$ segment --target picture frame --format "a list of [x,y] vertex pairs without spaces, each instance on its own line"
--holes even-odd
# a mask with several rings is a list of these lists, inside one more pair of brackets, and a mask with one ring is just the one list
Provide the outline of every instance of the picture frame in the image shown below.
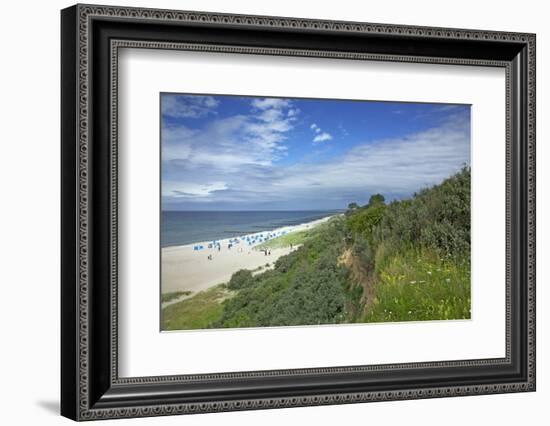
[[[535,38],[534,34],[256,16],[89,5],[78,4],[61,11],[61,113],[62,272],[61,281],[61,414],[73,420],[86,420],[258,409],[535,391]],[[506,281],[506,357],[497,358],[367,365],[327,365],[322,368],[283,369],[240,372],[220,372],[212,365],[212,374],[119,377],[118,330],[118,215],[117,89],[121,76],[117,74],[118,49],[124,48],[209,51],[274,56],[296,55],[301,57],[498,67],[506,71],[506,213]]]

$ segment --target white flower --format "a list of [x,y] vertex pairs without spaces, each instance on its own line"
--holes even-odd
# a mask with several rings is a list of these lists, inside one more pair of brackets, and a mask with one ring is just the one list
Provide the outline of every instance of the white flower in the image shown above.
[[450,283],[450,278],[446,278],[445,282],[446,281],[448,283]]
[[410,284],[416,284],[416,281],[410,281]]
[[432,273],[431,271],[427,271],[427,272],[430,276]]

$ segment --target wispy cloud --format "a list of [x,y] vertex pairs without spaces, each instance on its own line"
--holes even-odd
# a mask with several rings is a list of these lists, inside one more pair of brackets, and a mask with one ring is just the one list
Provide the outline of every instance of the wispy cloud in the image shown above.
[[290,106],[290,100],[278,98],[254,98],[251,103],[253,107],[260,110],[279,109],[279,110]]
[[163,94],[161,98],[163,115],[174,118],[199,118],[215,112],[215,110],[219,103],[213,96],[183,96],[179,95]]
[[199,130],[189,128],[181,124],[173,125],[164,125],[162,129],[163,196],[179,198],[184,197],[207,198],[216,191],[229,189],[223,178],[227,177],[244,176],[246,170],[256,170],[260,168],[268,168],[277,160],[285,156],[287,149],[284,143],[288,134],[293,128],[299,112],[289,100],[267,98],[251,100],[249,113],[211,120]]
[[227,186],[225,182],[212,182],[203,184],[188,182],[167,182],[162,185],[163,196],[172,197],[176,199],[181,198],[188,198],[195,199],[203,197],[207,197],[215,191],[221,191],[227,189]]

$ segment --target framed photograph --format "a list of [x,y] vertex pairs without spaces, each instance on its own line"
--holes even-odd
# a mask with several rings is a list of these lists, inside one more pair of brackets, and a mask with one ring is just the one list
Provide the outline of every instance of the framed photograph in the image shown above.
[[62,95],[62,342],[61,413],[74,420],[133,417],[529,391],[535,391],[535,34],[516,33],[86,5],[77,5],[61,11]]

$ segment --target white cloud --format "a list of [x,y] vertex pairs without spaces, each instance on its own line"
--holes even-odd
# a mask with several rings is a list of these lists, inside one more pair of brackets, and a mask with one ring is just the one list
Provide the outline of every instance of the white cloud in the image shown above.
[[310,129],[314,131],[316,134],[313,139],[313,143],[317,143],[330,140],[332,139],[332,135],[327,132],[322,132],[322,129],[315,123],[310,124]]
[[161,98],[162,106],[161,110],[163,115],[175,118],[199,118],[215,112],[215,110],[219,104],[217,100],[210,96],[186,95],[179,95],[163,94]]
[[292,109],[293,108],[289,109],[287,113],[287,117],[295,117],[300,113],[300,109],[296,108]]
[[438,183],[470,162],[469,128],[463,123],[450,122],[442,126],[400,138],[367,143],[356,146],[339,158],[320,164],[301,164],[287,168],[284,172],[284,178],[280,179],[276,188],[284,192],[310,197],[317,193],[317,197],[338,197],[343,194],[355,194],[354,197],[361,197],[376,192],[407,195],[424,187]]
[[317,143],[320,142],[327,141],[332,139],[332,137],[329,133],[325,132],[323,132],[318,134],[314,137],[313,142]]
[[162,186],[162,190],[163,196],[178,198],[190,198],[194,199],[199,198],[206,198],[212,195],[214,191],[226,190],[228,188],[225,182],[212,182],[203,184],[197,183],[163,181]]
[[[251,99],[249,113],[222,118],[213,117],[200,130],[182,126],[162,128],[163,179],[162,184],[163,203],[199,207],[204,203],[213,203],[230,208],[258,208],[259,202],[266,208],[278,209],[293,208],[298,205],[314,209],[344,207],[350,202],[366,203],[371,193],[381,192],[388,198],[407,196],[424,187],[438,183],[470,162],[469,116],[451,115],[447,121],[431,129],[397,138],[374,141],[370,140],[367,129],[363,134],[365,142],[355,145],[337,156],[321,154],[313,163],[306,157],[294,160],[290,165],[274,164],[286,156],[287,142],[295,126],[296,114],[288,112],[297,109],[290,100],[270,99]],[[330,144],[321,143],[332,138],[330,133],[322,130],[315,122],[309,126],[316,147],[313,151],[333,152]],[[354,132],[354,137],[360,138],[362,134]]]
[[[267,98],[269,99],[253,99],[250,104],[252,109],[249,114],[209,120],[207,125],[199,130],[191,129],[181,125],[171,127],[165,126],[162,130],[162,157],[164,162],[172,162],[166,166],[170,173],[175,173],[179,170],[189,170],[222,171],[226,173],[236,172],[247,166],[266,166],[286,155],[287,148],[284,143],[288,132],[293,129],[298,111],[289,100]],[[294,111],[289,118],[288,114],[290,110]]]
[[276,98],[254,98],[251,103],[253,107],[260,110],[271,109],[271,108],[280,109],[285,108],[290,106],[290,101],[286,99]]
[[314,131],[315,133],[319,133],[321,132],[321,128],[315,123],[313,123],[312,125],[311,123],[310,129]]
[[[243,119],[243,129],[238,131],[232,140],[233,148],[227,151],[201,150],[190,155],[194,161],[202,164],[199,169],[189,168],[193,161],[185,161],[177,173],[171,175],[172,181],[185,182],[185,186],[176,188],[180,193],[167,194],[163,180],[163,194],[166,200],[192,202],[199,207],[201,203],[214,202],[219,205],[237,208],[257,208],[259,202],[270,208],[293,208],[297,205],[313,208],[343,208],[350,202],[366,203],[371,193],[384,193],[388,198],[408,196],[424,187],[436,184],[460,169],[462,165],[470,163],[470,137],[467,122],[454,119],[438,127],[399,138],[375,141],[356,145],[346,152],[323,162],[309,163],[304,161],[285,166],[275,166],[270,156],[275,150],[258,150],[247,143],[242,145],[241,137],[246,131],[248,121]],[[203,187],[204,182],[212,186]],[[222,182],[223,186],[213,184]]]

